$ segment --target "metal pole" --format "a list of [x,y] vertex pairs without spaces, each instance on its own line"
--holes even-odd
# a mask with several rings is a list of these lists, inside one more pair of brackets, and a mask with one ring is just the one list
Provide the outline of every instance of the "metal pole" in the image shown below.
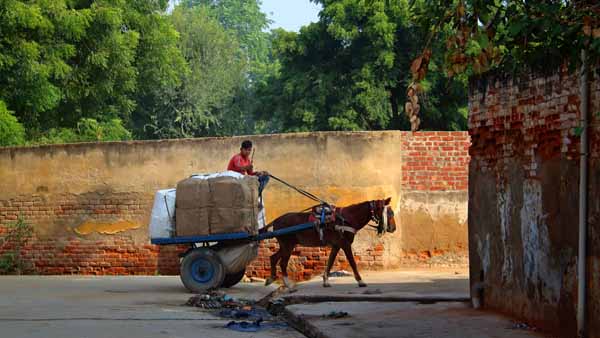
[[581,51],[582,66],[580,79],[581,103],[581,122],[580,126],[582,130],[580,144],[580,163],[579,208],[579,231],[578,254],[578,291],[577,314],[577,323],[578,337],[583,338],[587,337],[586,326],[587,271],[586,267],[587,261],[587,216],[588,169],[588,125],[589,103],[589,84],[588,79],[589,73],[587,52],[585,48]]

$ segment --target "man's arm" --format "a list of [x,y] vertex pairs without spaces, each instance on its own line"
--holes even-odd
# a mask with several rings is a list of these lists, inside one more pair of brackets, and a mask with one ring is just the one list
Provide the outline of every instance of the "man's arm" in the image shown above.
[[236,162],[235,160],[235,165],[240,171],[244,171],[248,173],[249,175],[253,175],[253,166],[252,164],[244,166],[240,164],[240,159],[238,158]]

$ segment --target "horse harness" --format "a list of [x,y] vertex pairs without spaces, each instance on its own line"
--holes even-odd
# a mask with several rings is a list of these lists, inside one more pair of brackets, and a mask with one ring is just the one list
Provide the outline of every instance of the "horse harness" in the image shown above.
[[[320,240],[323,241],[323,229],[328,225],[333,225],[333,229],[341,234],[345,232],[356,234],[358,230],[354,227],[345,225],[346,224],[350,224],[342,215],[343,208],[336,208],[335,206],[325,205],[320,205],[313,208],[310,219],[315,225],[315,229],[319,234]],[[368,225],[377,229],[379,234],[383,234],[387,227],[387,206],[384,207],[381,218],[375,213],[377,205],[375,201],[370,201],[369,204],[370,212],[371,216],[369,222],[373,221],[378,225]],[[340,225],[335,221],[341,221]]]

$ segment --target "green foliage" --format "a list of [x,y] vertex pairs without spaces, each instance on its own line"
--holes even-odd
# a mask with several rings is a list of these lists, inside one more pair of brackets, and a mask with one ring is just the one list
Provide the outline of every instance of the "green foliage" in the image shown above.
[[217,20],[213,19],[206,8],[202,6],[189,8],[185,6],[178,6],[173,12],[170,18],[180,37],[179,48],[189,67],[189,71],[183,77],[181,85],[166,93],[166,106],[152,117],[152,121],[149,126],[153,133],[162,138],[189,137],[212,135],[216,134],[221,122],[225,120],[222,115],[224,110],[232,99],[235,91],[244,81],[245,60],[240,57],[239,46],[234,37],[223,29]]
[[257,91],[260,86],[265,84],[269,77],[276,73],[278,64],[271,54],[271,35],[266,31],[270,23],[265,13],[260,10],[261,0],[183,0],[182,5],[189,8],[196,7],[204,7],[209,16],[216,19],[225,30],[236,40],[231,42],[239,45],[239,57],[245,60],[244,75],[232,94],[232,98],[218,112],[219,119],[218,124],[213,125],[211,135],[238,135],[265,132],[258,124],[265,124],[256,120],[254,112],[263,104]]
[[[330,0],[320,2],[323,7],[319,22],[303,27],[299,33],[277,30],[273,32],[273,52],[281,66],[256,92],[262,103],[256,111],[256,115],[266,121],[266,131],[349,130],[407,129],[410,124],[402,111],[410,78],[408,71],[410,60],[416,56],[428,33],[414,26],[409,19],[409,7],[407,1],[390,1]],[[428,79],[430,83],[426,100],[423,104],[424,126],[431,129],[466,129],[466,120],[460,112],[466,105],[466,90],[465,81],[449,79],[436,68]],[[441,59],[435,59],[436,64],[443,63]],[[441,44],[435,40],[436,47]]]
[[94,119],[83,118],[77,123],[77,127],[72,129],[66,128],[51,129],[35,143],[40,144],[54,144],[69,143],[88,142],[111,141],[123,141],[132,139],[131,132],[124,127],[120,119],[113,119],[106,122],[99,122]]
[[8,224],[6,231],[1,238],[1,248],[3,253],[0,257],[0,274],[17,274],[17,275],[34,272],[35,268],[28,262],[23,259],[23,249],[33,235],[34,230],[32,225],[26,222],[21,214],[16,222]]
[[25,141],[25,134],[23,126],[19,123],[16,117],[12,115],[12,112],[8,111],[4,102],[0,100],[0,146],[14,146],[23,144]]
[[[266,30],[269,26],[270,22],[260,8],[261,0],[185,0],[181,3],[187,7],[203,6],[208,9],[208,14],[217,19],[224,29],[234,34],[250,64],[254,67],[261,67],[261,65],[268,62],[269,48],[269,36]],[[251,74],[259,70],[252,69]]]
[[181,73],[185,72],[185,62],[177,46],[177,34],[163,13],[167,5],[166,0],[144,1],[107,0],[87,1],[48,0],[32,1],[8,0],[0,2],[0,96],[25,126],[29,139],[36,139],[51,129],[74,128],[81,119],[88,118],[107,121],[119,118],[128,127],[137,130],[143,129],[144,117],[158,105],[162,105],[162,92],[180,83]]
[[[409,123],[403,112],[403,102],[410,82],[409,65],[427,43],[430,27],[423,16],[411,12],[407,0],[319,0],[323,8],[318,22],[305,27],[298,33],[276,30],[268,33],[269,19],[260,9],[261,0],[182,0],[172,13],[166,13],[168,0],[2,0],[0,4],[0,100],[5,103],[0,109],[0,144],[53,143],[118,140],[134,138],[170,138],[296,131],[407,129]],[[423,86],[424,98],[421,102],[423,126],[427,129],[465,129],[466,77],[448,79],[443,70],[444,58],[434,53]],[[464,54],[477,59],[490,48],[496,48],[497,38],[480,35],[466,45]],[[455,31],[450,23],[439,30],[443,35],[430,40],[429,46],[443,56],[447,47],[443,40]],[[415,6],[425,11],[431,3],[421,0]],[[523,26],[509,30],[515,34],[530,28]]]
[[570,61],[570,66],[576,66],[580,60],[580,50],[587,47],[595,59],[600,55],[600,10],[595,1],[508,1],[454,0],[450,1],[432,0],[413,0],[413,11],[415,20],[434,34],[444,34],[447,48],[442,51],[446,57],[446,69],[450,74],[465,73],[470,76],[475,75],[499,68],[508,71],[518,71],[524,69],[535,69],[545,71],[555,68],[566,61]]

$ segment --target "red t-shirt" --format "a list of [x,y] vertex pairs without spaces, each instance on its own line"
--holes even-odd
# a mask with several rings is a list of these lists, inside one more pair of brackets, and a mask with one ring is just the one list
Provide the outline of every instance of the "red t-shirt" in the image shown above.
[[246,171],[240,168],[247,166],[251,164],[251,162],[249,158],[245,158],[240,154],[236,154],[230,160],[228,165],[227,170],[235,171],[242,174],[252,175],[256,174],[252,171]]

